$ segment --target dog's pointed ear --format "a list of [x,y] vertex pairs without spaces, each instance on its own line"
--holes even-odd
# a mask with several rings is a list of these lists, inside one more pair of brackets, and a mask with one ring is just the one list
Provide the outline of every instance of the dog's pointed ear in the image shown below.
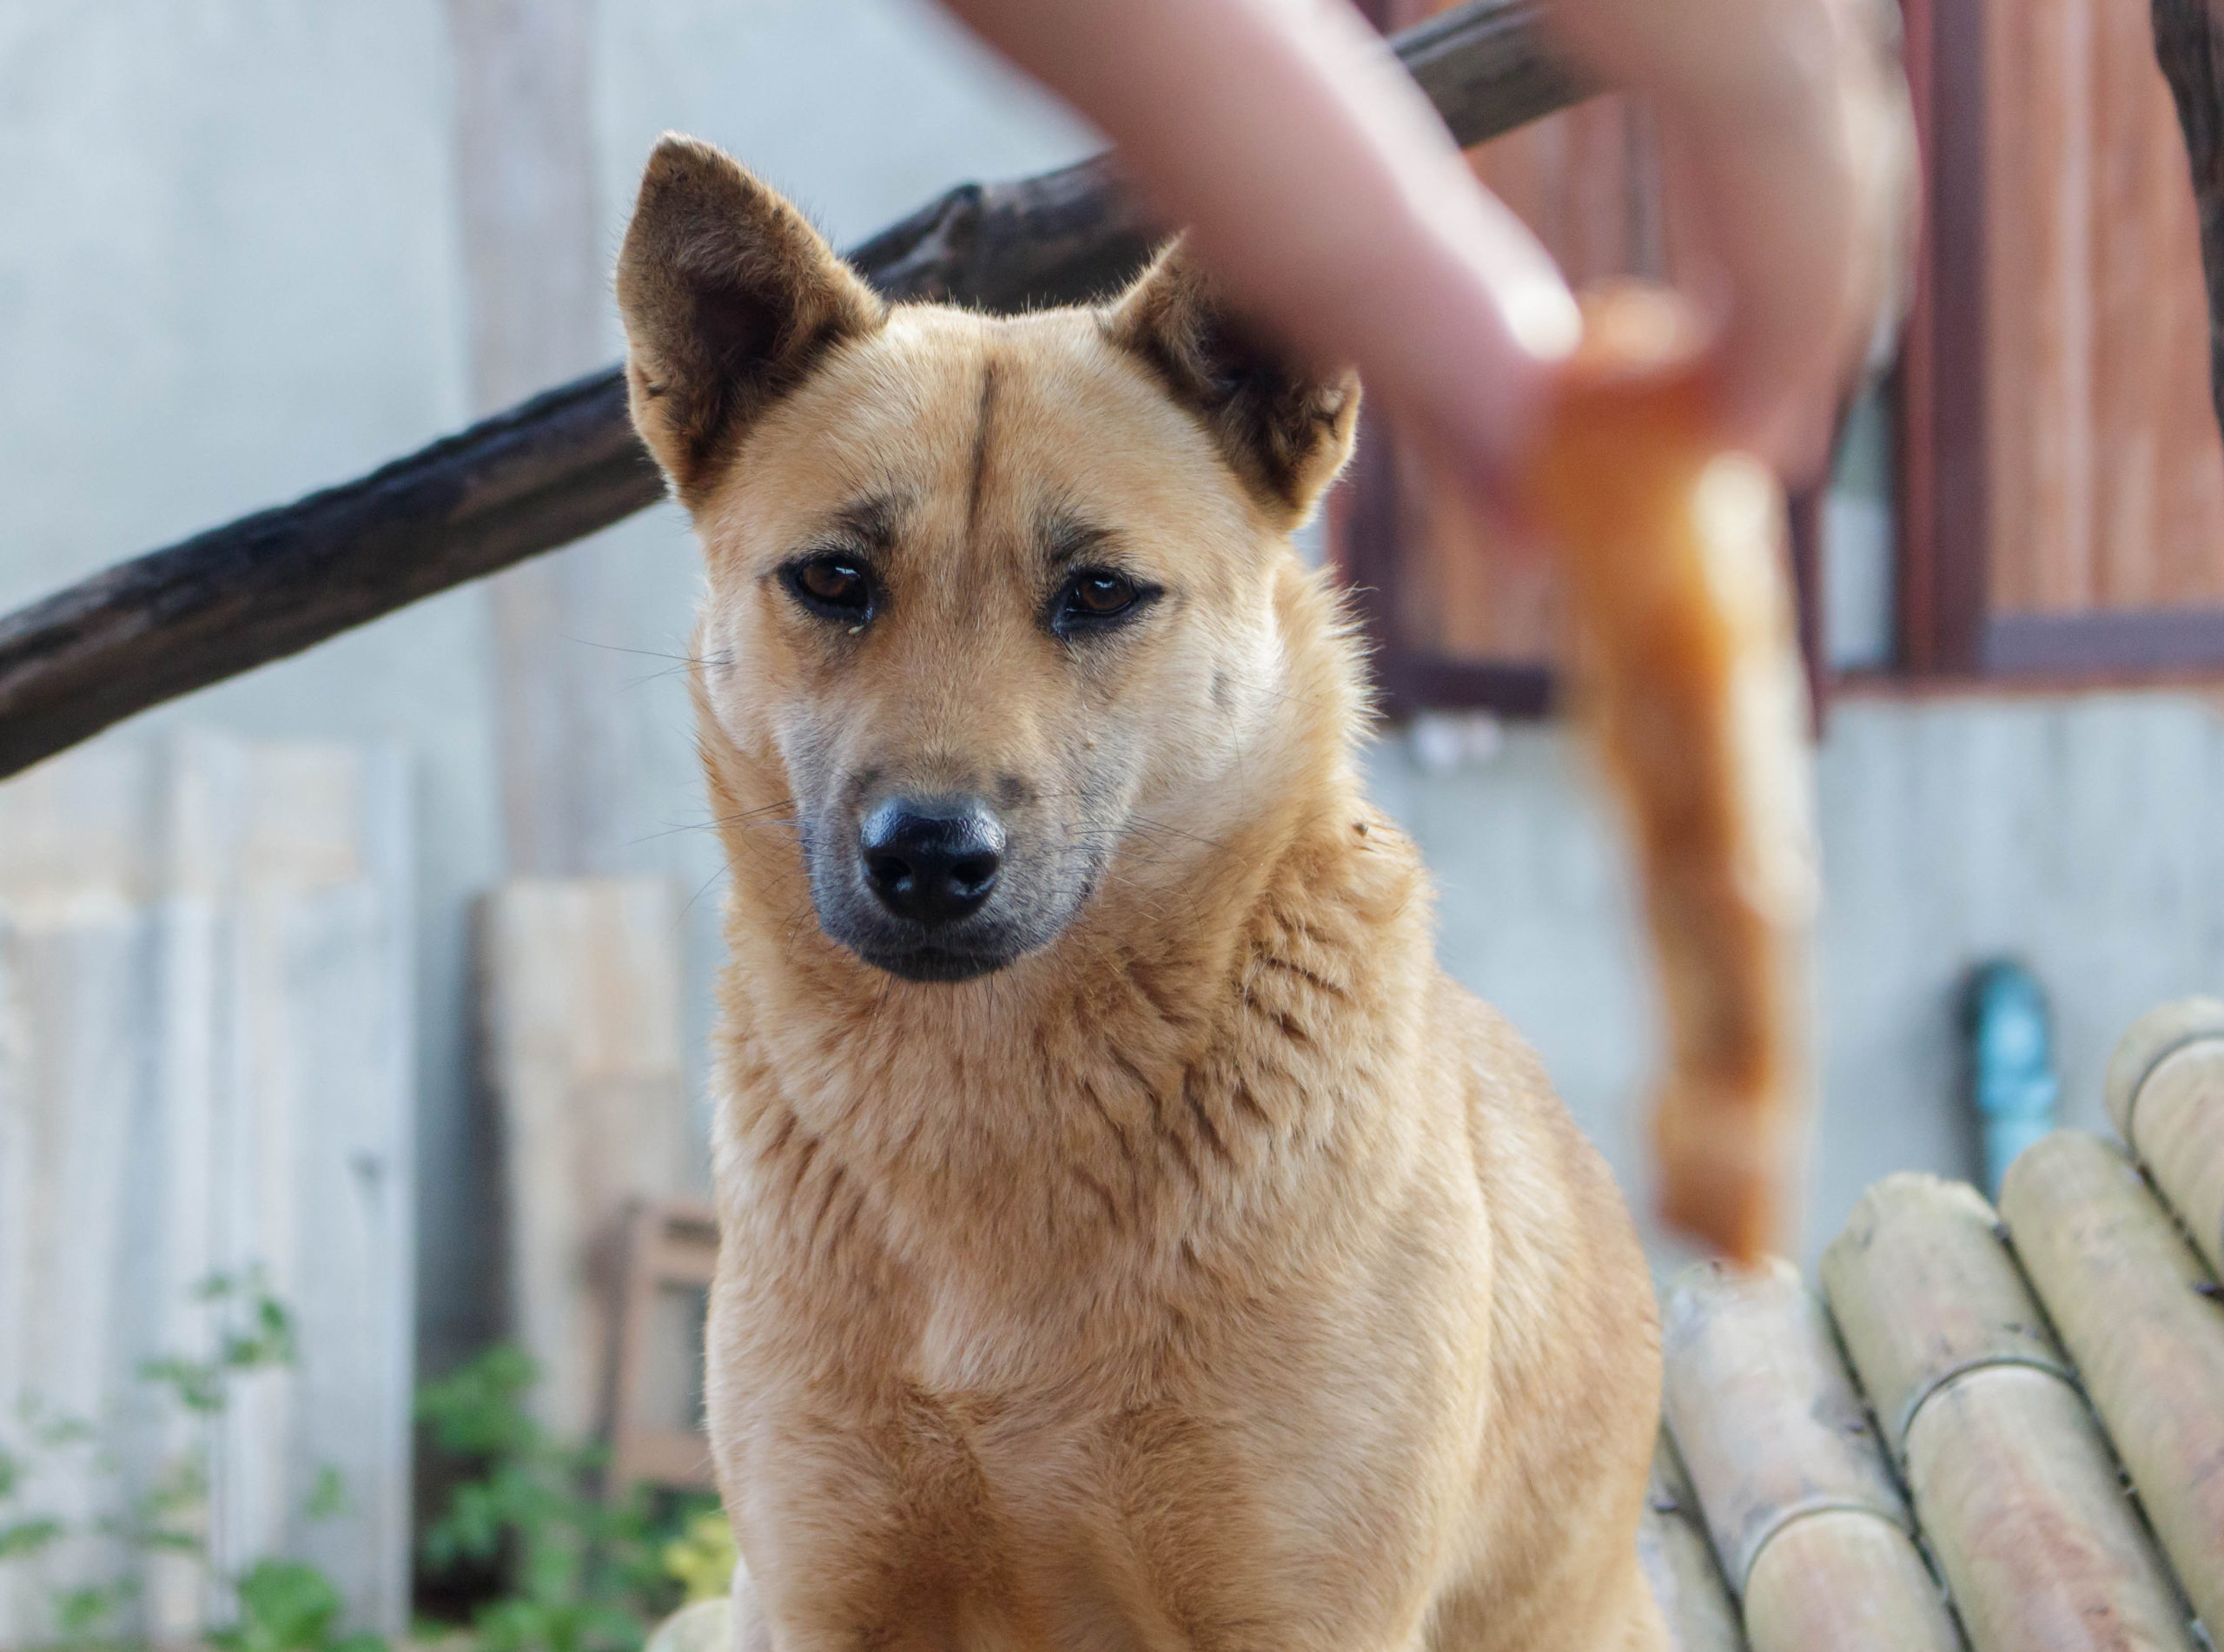
[[1109,337],[1146,360],[1178,402],[1202,419],[1228,460],[1269,515],[1288,527],[1301,522],[1351,455],[1360,393],[1357,375],[1348,370],[1324,374],[1309,370],[1245,324],[1227,307],[1182,241],[1168,247],[1109,311]]
[[709,143],[669,135],[659,142],[647,166],[618,263],[615,288],[628,342],[627,377],[633,423],[685,504],[698,504],[730,443],[764,407],[802,380],[829,348],[881,327],[887,307],[791,204]]

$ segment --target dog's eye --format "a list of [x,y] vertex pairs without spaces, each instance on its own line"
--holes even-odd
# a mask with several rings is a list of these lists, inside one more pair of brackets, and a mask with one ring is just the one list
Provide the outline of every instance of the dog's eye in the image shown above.
[[1084,570],[1068,581],[1060,618],[1069,621],[1113,618],[1128,611],[1136,604],[1140,594],[1134,583],[1122,575],[1102,570]]
[[785,570],[786,584],[803,605],[824,618],[857,623],[870,617],[874,592],[870,575],[858,562],[837,555],[823,554],[803,559]]

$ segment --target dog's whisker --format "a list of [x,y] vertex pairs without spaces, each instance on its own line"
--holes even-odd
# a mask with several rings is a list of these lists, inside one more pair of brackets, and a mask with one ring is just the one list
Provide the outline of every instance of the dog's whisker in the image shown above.
[[730,667],[733,662],[731,654],[700,656],[606,643],[575,636],[567,636],[565,640],[575,644],[600,651],[675,662],[683,667],[705,666]]
[[682,909],[681,915],[685,917],[720,879],[730,876],[730,868],[720,867],[698,887]]
[[1190,832],[1171,824],[1142,816],[1135,816],[1136,823],[1150,830],[1170,834],[1225,852],[1228,845],[1221,840]]

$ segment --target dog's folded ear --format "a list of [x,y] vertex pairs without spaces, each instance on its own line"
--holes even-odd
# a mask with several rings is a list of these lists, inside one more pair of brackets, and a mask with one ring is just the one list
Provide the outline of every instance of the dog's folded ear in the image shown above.
[[752,418],[802,380],[827,349],[881,327],[886,307],[791,204],[719,150],[699,141],[668,135],[659,142],[647,166],[616,270],[617,295],[629,346],[627,372],[632,420],[684,503],[697,505],[712,479],[717,460]]
[[1360,387],[1350,370],[1324,374],[1310,371],[1246,324],[1224,303],[1183,242],[1168,247],[1109,312],[1109,337],[1146,360],[1177,401],[1202,419],[1227,459],[1268,513],[1291,527],[1302,520],[1350,456],[1355,433]]

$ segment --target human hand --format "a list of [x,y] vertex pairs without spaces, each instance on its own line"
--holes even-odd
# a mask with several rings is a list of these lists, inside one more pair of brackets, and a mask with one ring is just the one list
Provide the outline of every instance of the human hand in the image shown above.
[[1893,36],[1896,16],[1889,0],[1553,0],[1554,22],[1576,53],[1610,83],[1647,94],[1659,111],[1680,204],[1693,213],[1698,241],[1713,265],[1698,280],[1718,325],[1718,412],[1725,440],[1761,453],[1796,484],[1813,479],[1824,466],[1839,399],[1881,334],[1887,347],[1905,310],[1920,202],[1913,124]]

